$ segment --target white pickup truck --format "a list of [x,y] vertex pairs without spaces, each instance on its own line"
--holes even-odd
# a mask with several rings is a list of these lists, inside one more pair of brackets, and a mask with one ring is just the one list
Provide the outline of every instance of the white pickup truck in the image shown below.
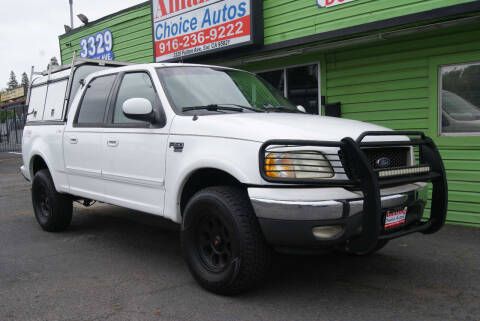
[[[446,220],[447,188],[443,163],[432,140],[418,132],[396,132],[364,122],[306,114],[254,74],[234,69],[202,65],[159,63],[110,68],[85,64],[82,68],[53,73],[33,81],[29,102],[29,118],[24,130],[22,174],[32,183],[32,202],[37,221],[44,230],[53,232],[67,229],[72,217],[72,201],[79,201],[88,206],[93,201],[103,202],[165,217],[181,225],[181,238],[183,253],[190,270],[200,285],[211,291],[227,295],[241,292],[258,284],[268,271],[272,249],[290,252],[319,252],[336,248],[357,255],[369,254],[383,247],[389,240],[415,232],[430,233],[438,231]],[[430,199],[430,217],[423,217],[426,200]]]

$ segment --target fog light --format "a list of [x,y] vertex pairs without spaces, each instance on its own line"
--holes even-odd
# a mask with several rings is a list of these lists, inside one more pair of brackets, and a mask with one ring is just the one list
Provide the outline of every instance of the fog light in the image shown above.
[[313,228],[312,231],[314,236],[318,239],[329,239],[333,238],[338,235],[343,231],[343,227],[340,225],[334,225],[330,226],[318,226]]
[[409,175],[416,175],[430,172],[430,166],[426,165],[428,166],[419,166],[407,168],[400,169],[396,169],[379,171],[379,176],[380,178],[396,176]]

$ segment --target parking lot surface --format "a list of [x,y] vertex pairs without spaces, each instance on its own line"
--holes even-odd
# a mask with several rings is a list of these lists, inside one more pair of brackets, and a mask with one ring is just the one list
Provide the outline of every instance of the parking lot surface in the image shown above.
[[101,204],[88,209],[76,205],[71,228],[64,233],[44,233],[34,219],[30,197],[30,185],[17,172],[22,160],[15,157],[0,157],[0,320],[282,320],[480,320],[480,228],[447,226],[437,234],[431,235],[416,234],[393,241],[377,254],[361,258],[335,253],[318,256],[298,256],[276,255],[271,272],[264,285],[257,290],[237,297],[222,297],[206,292],[195,283],[181,256],[178,227],[160,218],[112,206]]

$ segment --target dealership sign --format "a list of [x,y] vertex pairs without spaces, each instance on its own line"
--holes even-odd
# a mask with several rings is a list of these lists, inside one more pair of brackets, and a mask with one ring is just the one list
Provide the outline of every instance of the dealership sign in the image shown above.
[[189,57],[256,43],[262,40],[263,26],[258,16],[261,12],[258,5],[261,1],[251,0],[152,0],[152,9],[155,62],[177,60],[182,57]]
[[24,88],[23,86],[21,87],[1,93],[0,100],[1,102],[6,101],[21,97],[25,96]]
[[317,3],[319,7],[329,7],[338,5],[353,1],[355,0],[317,0]]
[[81,50],[79,54],[81,58],[88,58],[106,60],[114,60],[114,55],[112,51],[113,47],[113,37],[111,31],[107,29],[101,32],[96,33],[95,35],[91,35],[84,38],[80,40],[80,44]]

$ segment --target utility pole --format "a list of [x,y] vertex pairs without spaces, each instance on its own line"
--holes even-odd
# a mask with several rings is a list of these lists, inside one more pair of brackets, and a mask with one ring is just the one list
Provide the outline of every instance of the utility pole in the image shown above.
[[70,10],[70,25],[72,29],[74,28],[73,19],[73,0],[69,0]]

